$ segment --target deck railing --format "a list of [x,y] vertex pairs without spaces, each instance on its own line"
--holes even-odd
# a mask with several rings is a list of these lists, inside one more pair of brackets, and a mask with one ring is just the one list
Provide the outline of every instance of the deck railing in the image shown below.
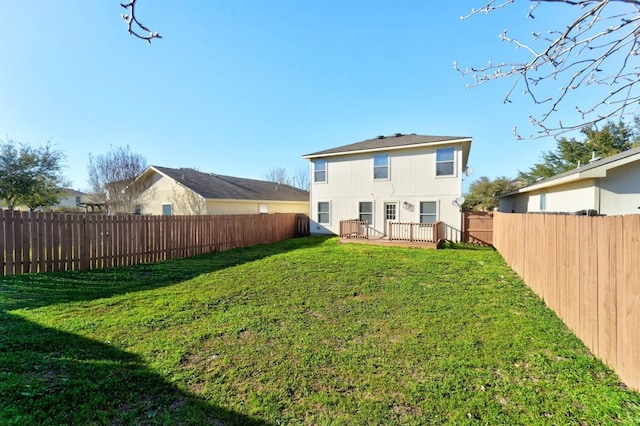
[[355,219],[351,220],[340,220],[340,238],[358,238],[369,239],[369,225],[368,221],[362,221]]
[[398,222],[388,222],[388,233],[387,235],[389,240],[404,241],[414,241],[436,243],[443,238],[444,233],[442,229],[442,222],[438,221],[433,223],[418,223],[412,222],[408,223]]
[[[391,240],[400,241],[419,242],[436,243],[444,237],[443,223],[439,221],[434,223],[396,222],[388,222],[388,230],[387,239]],[[370,239],[370,230],[368,221],[362,221],[355,219],[351,220],[340,220],[340,238],[353,238]]]

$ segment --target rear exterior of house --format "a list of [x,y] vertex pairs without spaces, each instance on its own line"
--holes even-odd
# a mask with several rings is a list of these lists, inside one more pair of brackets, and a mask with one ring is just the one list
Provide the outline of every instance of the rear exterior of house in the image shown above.
[[340,221],[354,219],[369,221],[369,234],[376,236],[387,236],[390,222],[433,223],[439,221],[443,222],[444,238],[458,242],[461,237],[461,216],[459,206],[454,202],[461,197],[463,172],[466,168],[472,138],[465,137],[408,135],[398,134],[393,136],[383,136],[302,156],[310,161],[311,173],[310,205],[312,233],[340,234]]
[[499,197],[499,211],[519,213],[534,212],[598,214],[606,215],[640,214],[640,148],[634,148],[604,159],[597,160],[578,168],[540,181]]

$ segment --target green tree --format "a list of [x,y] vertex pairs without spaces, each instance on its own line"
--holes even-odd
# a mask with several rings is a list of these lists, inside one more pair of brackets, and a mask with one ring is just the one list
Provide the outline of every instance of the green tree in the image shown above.
[[29,194],[20,198],[20,204],[24,204],[32,211],[38,208],[43,208],[55,206],[59,201],[63,193],[62,182],[39,178],[38,178],[34,184],[33,189]]
[[64,156],[62,152],[52,148],[50,143],[40,147],[36,148],[23,144],[18,144],[11,140],[6,141],[0,141],[0,197],[9,209],[13,209],[16,204],[27,204],[31,210],[57,203],[60,196],[60,187],[66,183],[61,173]]
[[574,138],[568,139],[564,137],[559,139],[555,150],[541,153],[542,161],[535,164],[527,172],[519,171],[518,180],[526,184],[530,184],[541,178],[550,177],[588,163],[594,156],[604,158],[629,149],[639,144],[638,134],[639,120],[636,118],[634,127],[622,121],[617,123],[607,122],[600,130],[594,127],[581,129],[580,133],[584,136],[584,140],[579,141]]
[[496,196],[510,191],[516,189],[517,185],[515,181],[506,177],[502,176],[492,180],[485,176],[482,176],[469,185],[469,193],[465,195],[465,202],[463,205],[463,211],[475,210],[490,211],[498,206],[498,202]]

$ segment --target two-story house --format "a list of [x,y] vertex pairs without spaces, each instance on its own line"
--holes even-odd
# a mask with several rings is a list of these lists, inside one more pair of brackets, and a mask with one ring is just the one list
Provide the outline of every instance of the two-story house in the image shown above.
[[381,236],[387,235],[389,222],[435,223],[440,220],[444,225],[445,238],[454,241],[459,241],[461,236],[461,217],[459,204],[462,191],[462,179],[465,171],[472,141],[470,137],[440,136],[428,136],[398,133],[392,136],[379,136],[372,139],[304,155],[303,158],[310,160],[311,174],[310,197],[311,233],[339,233],[340,220],[357,219],[368,222],[371,234]]

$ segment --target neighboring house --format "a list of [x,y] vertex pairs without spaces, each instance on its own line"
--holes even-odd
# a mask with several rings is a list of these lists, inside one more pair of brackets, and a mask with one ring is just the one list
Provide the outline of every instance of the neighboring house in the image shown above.
[[81,206],[89,200],[89,195],[83,192],[79,191],[69,188],[63,188],[62,193],[57,205],[52,207],[52,209],[63,209],[69,211],[74,210],[81,211],[85,211]]
[[406,135],[397,133],[393,136],[383,136],[302,156],[311,162],[311,233],[339,233],[340,220],[356,219],[369,221],[372,234],[381,236],[386,235],[389,221],[423,223],[443,221],[447,240],[459,241],[461,232],[461,215],[459,206],[455,203],[462,195],[462,178],[466,169],[471,143],[471,137]]
[[530,185],[499,196],[499,211],[520,213],[529,212],[553,212],[615,215],[636,214],[640,213],[640,148],[634,148],[606,158],[593,160],[589,163],[574,169],[536,182]]
[[140,214],[167,215],[219,214],[296,213],[309,214],[309,192],[287,185],[264,181],[206,173],[187,168],[177,169],[150,165],[129,187],[136,187],[138,203],[135,213]]
[[[84,212],[85,210],[83,206],[91,197],[86,193],[69,188],[64,188],[60,190],[61,194],[57,204],[54,205],[36,209],[38,211],[46,210],[44,211]],[[29,207],[22,205],[16,205],[13,209],[17,211],[30,211]],[[0,207],[4,206],[3,202]]]

